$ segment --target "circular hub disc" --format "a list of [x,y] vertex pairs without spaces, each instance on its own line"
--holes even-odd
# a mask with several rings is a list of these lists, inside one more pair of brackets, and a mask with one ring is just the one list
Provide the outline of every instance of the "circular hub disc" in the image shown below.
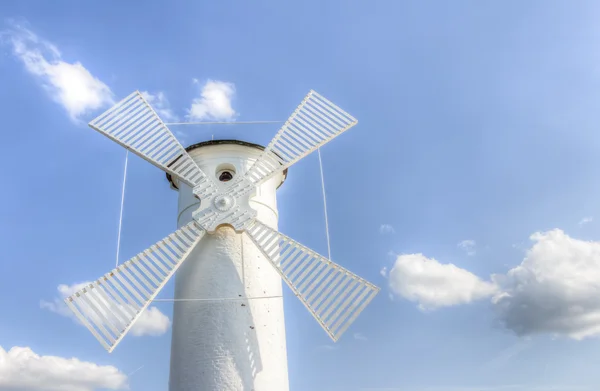
[[234,198],[230,196],[225,194],[226,195],[220,195],[216,196],[213,200],[213,204],[215,208],[222,212],[225,212],[229,210],[234,207],[236,203]]

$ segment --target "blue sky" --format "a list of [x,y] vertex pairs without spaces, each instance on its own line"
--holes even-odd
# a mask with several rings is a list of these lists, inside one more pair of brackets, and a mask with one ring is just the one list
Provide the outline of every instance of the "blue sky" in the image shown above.
[[[82,375],[77,391],[129,386],[131,390],[167,390],[170,330],[160,319],[139,333],[161,335],[130,336],[109,356],[87,331],[61,312],[55,301],[75,283],[95,279],[113,268],[125,150],[88,128],[86,123],[115,101],[137,89],[150,93],[164,118],[222,118],[240,121],[285,120],[306,93],[313,88],[358,118],[360,124],[322,148],[328,202],[333,260],[382,287],[382,291],[335,346],[286,287],[286,316],[291,390],[505,391],[596,390],[600,385],[596,363],[600,354],[600,226],[599,115],[600,88],[600,4],[590,1],[423,2],[306,1],[292,5],[275,2],[129,2],[111,6],[74,1],[0,3],[0,111],[3,119],[0,158],[4,167],[0,197],[0,390],[43,390],[39,384],[17,382],[13,364],[60,377],[62,361],[46,357],[77,358]],[[121,260],[125,260],[175,230],[176,192],[170,190],[162,172],[136,157],[130,157],[122,236]],[[279,193],[280,231],[325,255],[327,250],[317,156],[311,155],[293,167]],[[185,145],[212,138],[234,138],[266,144],[278,129],[276,124],[173,128]],[[224,99],[203,107],[202,94],[213,80]],[[159,303],[156,308],[170,318],[171,304]],[[86,378],[85,373],[98,373],[103,381]],[[172,297],[171,284],[160,297]]]

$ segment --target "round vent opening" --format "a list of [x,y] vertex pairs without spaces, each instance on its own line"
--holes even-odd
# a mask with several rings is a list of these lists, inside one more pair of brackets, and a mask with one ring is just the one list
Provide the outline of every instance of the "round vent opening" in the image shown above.
[[229,163],[225,163],[219,165],[216,170],[216,176],[219,181],[223,182],[227,182],[233,179],[236,173],[236,171],[235,166]]

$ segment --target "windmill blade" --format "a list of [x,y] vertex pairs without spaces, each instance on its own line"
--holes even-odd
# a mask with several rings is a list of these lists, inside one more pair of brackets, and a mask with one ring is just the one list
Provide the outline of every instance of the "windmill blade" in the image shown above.
[[111,353],[117,345],[176,271],[206,232],[193,221],[168,236],[114,269],[106,275],[65,299],[66,304],[107,350]]
[[278,173],[284,170],[355,125],[358,121],[340,108],[314,91],[311,90],[276,135],[257,160],[246,173],[232,188],[231,192],[238,197]]
[[89,126],[166,172],[176,176],[192,187],[200,184],[204,185],[206,193],[214,193],[217,189],[212,181],[197,165],[179,142],[159,117],[139,91],[136,91],[124,99],[89,123]]
[[337,341],[378,292],[379,288],[286,236],[268,227],[257,220],[252,227],[245,231],[251,239],[275,268],[290,288],[306,307],[333,340]]

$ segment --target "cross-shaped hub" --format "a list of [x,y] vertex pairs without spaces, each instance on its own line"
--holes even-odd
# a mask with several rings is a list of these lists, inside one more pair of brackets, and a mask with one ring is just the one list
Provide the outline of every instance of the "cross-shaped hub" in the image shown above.
[[254,220],[256,216],[256,212],[249,204],[250,198],[255,194],[256,186],[243,178],[226,183],[215,183],[213,186],[218,190],[208,193],[206,186],[198,185],[194,187],[193,192],[196,197],[200,199],[200,206],[191,214],[198,224],[209,233],[214,233],[220,226],[229,225],[239,232],[243,232]]

